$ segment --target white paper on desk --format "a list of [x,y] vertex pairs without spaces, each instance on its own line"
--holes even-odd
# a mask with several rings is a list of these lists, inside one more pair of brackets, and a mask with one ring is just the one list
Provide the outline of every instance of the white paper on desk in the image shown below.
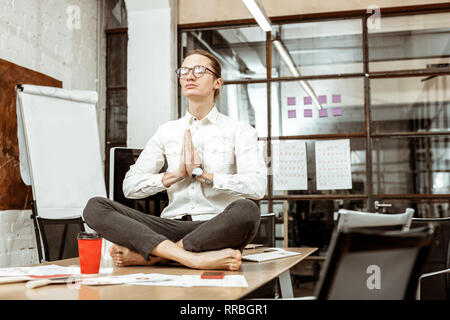
[[306,142],[303,140],[291,141],[281,140],[279,141],[274,141],[272,150],[273,160],[273,181],[275,190],[308,190],[307,175],[307,165]]
[[[0,268],[0,277],[9,276],[42,276],[65,275],[79,275],[81,274],[79,266],[73,266],[65,267],[57,265],[40,265],[42,266],[26,267],[18,267],[4,268]],[[113,272],[113,268],[101,268],[98,274],[109,274]]]
[[122,284],[126,284],[141,281],[148,281],[149,277],[144,274],[141,273],[137,274],[120,275],[114,276],[101,276],[84,278],[78,283],[84,285],[103,285]]
[[142,274],[139,280],[134,282],[132,281],[127,284],[138,285],[163,286],[170,286],[187,287],[191,287],[191,285],[183,280],[182,275],[176,275],[158,274]]
[[[157,281],[157,278],[153,281],[141,281],[134,283],[129,283],[135,285],[141,285],[164,286],[175,286],[188,287],[203,286],[226,287],[249,287],[244,275],[225,275],[223,279],[202,279],[200,275],[185,275],[177,276],[159,275],[163,280],[163,276],[172,278],[164,281]],[[152,276],[156,274],[151,274],[146,276]]]
[[315,144],[316,181],[317,185],[317,190],[327,190],[348,189],[352,189],[350,146],[350,139],[342,139],[339,140],[316,141]]
[[226,275],[221,279],[202,279],[200,275],[183,275],[183,280],[192,286],[206,286],[229,287],[249,287],[244,275]]
[[80,274],[80,267],[64,267],[56,265],[43,265],[45,266],[24,267],[0,268],[0,276],[41,276],[62,275],[67,275]]

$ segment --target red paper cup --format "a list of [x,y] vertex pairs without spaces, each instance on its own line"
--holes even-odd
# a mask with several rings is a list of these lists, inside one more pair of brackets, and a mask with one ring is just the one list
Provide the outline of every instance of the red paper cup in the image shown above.
[[79,258],[80,268],[82,274],[98,274],[99,272],[101,257],[102,239],[100,234],[94,233],[80,232],[77,237],[78,241]]

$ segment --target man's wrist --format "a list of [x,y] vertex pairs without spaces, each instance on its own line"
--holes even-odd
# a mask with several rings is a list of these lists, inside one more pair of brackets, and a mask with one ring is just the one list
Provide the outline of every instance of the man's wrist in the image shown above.
[[187,173],[185,172],[183,173],[178,170],[174,171],[176,172],[173,172],[174,175],[177,180],[181,180],[185,178],[187,175]]
[[203,172],[203,174],[199,177],[201,177],[203,182],[209,185],[213,185],[214,178],[214,174],[210,173]]

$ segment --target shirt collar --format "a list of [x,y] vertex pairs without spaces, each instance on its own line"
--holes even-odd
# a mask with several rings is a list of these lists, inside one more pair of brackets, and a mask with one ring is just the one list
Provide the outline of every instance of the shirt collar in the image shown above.
[[[218,112],[217,107],[214,105],[213,107],[207,115],[205,116],[210,122],[215,124],[217,120]],[[187,124],[191,124],[194,118],[194,116],[186,109],[185,119],[186,119]]]

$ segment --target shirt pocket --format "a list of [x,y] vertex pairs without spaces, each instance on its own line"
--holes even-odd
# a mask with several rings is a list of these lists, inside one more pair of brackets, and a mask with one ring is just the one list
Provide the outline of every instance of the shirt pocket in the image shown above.
[[176,143],[172,143],[166,146],[165,147],[165,151],[164,153],[167,161],[168,169],[167,167],[167,172],[172,172],[176,170],[179,167],[181,154],[181,145],[175,144]]
[[203,148],[203,162],[205,171],[211,173],[232,173],[232,169],[235,163],[234,150],[233,146],[221,143],[206,143]]

